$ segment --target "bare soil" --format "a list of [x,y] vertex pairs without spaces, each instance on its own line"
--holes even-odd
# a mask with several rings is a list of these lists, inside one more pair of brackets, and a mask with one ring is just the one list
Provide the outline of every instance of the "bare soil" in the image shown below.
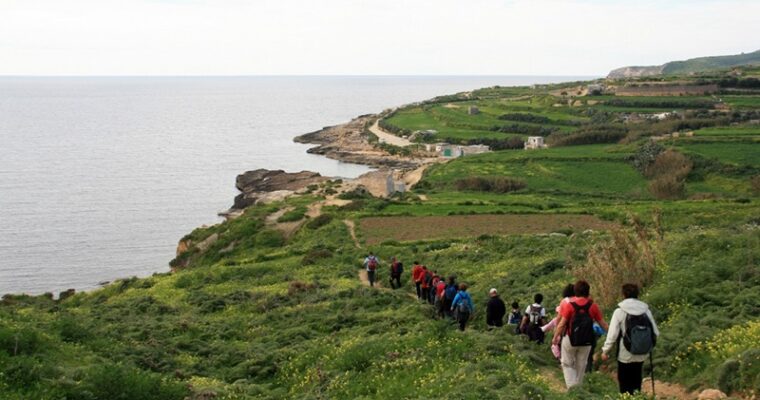
[[388,217],[371,217],[361,219],[359,226],[368,245],[377,244],[387,240],[406,241],[433,239],[453,238],[467,236],[471,237],[486,234],[506,235],[511,234],[531,234],[550,233],[562,229],[570,228],[575,232],[580,232],[586,230],[607,230],[615,225],[589,215],[565,214],[544,215],[540,214],[508,214],[501,215],[430,216],[418,217],[410,216]]

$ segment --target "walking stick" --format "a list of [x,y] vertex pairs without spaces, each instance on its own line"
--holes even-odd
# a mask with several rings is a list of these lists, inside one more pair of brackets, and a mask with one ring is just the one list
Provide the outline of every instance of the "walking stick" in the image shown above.
[[654,399],[656,398],[655,391],[655,383],[653,369],[654,369],[653,364],[653,348],[651,352],[650,350],[650,377],[652,384],[652,398]]

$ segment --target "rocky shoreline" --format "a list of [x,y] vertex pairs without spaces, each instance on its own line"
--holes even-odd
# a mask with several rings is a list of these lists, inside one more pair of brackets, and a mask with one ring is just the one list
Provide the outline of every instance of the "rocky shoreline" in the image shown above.
[[[373,144],[373,134],[369,132],[368,127],[382,116],[378,114],[365,114],[357,117],[346,123],[328,127],[312,132],[297,136],[293,140],[298,143],[315,144],[306,152],[320,155],[343,162],[365,165],[376,169],[354,179],[346,180],[346,189],[364,185],[374,196],[384,197],[391,194],[386,189],[386,181],[404,182],[405,187],[411,187],[419,180],[425,168],[433,163],[441,161],[436,157],[421,157],[394,155]],[[306,171],[291,173],[280,170],[257,169],[239,174],[236,179],[236,187],[241,193],[235,197],[232,207],[219,215],[228,218],[234,218],[242,214],[244,209],[255,204],[282,200],[292,195],[304,192],[309,186],[337,178],[325,177],[316,172]]]
[[399,156],[390,154],[377,148],[374,144],[370,142],[372,135],[368,130],[369,125],[382,116],[377,114],[365,114],[357,117],[346,123],[333,126],[329,126],[317,131],[301,135],[294,138],[294,142],[318,145],[306,151],[309,153],[323,155],[329,158],[345,162],[365,165],[378,168],[413,169],[425,163],[424,159]]

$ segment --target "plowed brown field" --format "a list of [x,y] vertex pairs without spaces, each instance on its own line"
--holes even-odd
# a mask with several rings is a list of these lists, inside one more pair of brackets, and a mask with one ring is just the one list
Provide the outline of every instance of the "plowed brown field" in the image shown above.
[[407,241],[479,236],[483,234],[493,234],[497,235],[550,233],[565,228],[570,228],[576,232],[589,229],[598,230],[606,230],[611,228],[614,224],[589,215],[571,214],[506,214],[502,215],[468,215],[446,216],[428,216],[370,217],[361,219],[359,225],[367,245],[374,245],[388,240]]

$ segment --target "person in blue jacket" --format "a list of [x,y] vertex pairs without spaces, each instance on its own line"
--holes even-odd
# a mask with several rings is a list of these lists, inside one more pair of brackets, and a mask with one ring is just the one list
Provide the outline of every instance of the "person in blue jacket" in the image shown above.
[[467,290],[468,286],[464,283],[460,283],[458,291],[452,302],[451,311],[456,310],[456,316],[461,331],[464,331],[466,324],[469,320],[474,310],[472,300]]

